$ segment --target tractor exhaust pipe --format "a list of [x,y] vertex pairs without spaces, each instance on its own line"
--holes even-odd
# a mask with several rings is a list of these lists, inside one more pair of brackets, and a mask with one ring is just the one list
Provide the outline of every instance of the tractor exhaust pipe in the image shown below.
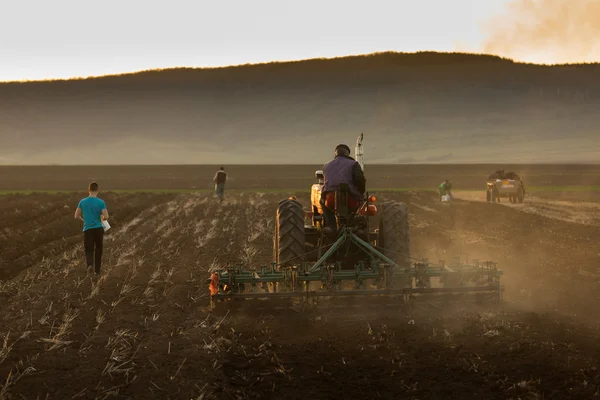
[[356,142],[354,152],[355,150],[355,159],[359,164],[362,170],[364,171],[364,156],[362,143],[363,137],[363,133],[361,133]]

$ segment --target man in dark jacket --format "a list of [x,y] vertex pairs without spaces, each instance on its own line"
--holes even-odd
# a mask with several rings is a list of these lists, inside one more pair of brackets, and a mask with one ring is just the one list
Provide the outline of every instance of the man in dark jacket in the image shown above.
[[221,167],[219,171],[217,171],[213,179],[215,186],[216,196],[218,197],[219,201],[223,201],[224,197],[224,192],[225,184],[227,180],[227,174],[224,170],[224,167]]
[[350,156],[350,148],[344,144],[339,144],[334,151],[334,159],[323,166],[324,182],[320,202],[322,206],[326,224],[333,232],[337,232],[337,224],[334,210],[326,205],[327,193],[335,192],[339,187],[342,182],[348,185],[352,201],[360,206],[364,194],[366,189],[366,179],[363,171],[359,163]]

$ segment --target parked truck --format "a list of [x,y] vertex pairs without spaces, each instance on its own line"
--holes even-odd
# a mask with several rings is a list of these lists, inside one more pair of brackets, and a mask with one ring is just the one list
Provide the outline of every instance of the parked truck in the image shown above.
[[500,202],[501,197],[507,199],[512,203],[523,203],[525,195],[525,187],[522,179],[515,172],[504,172],[503,170],[499,170],[488,176],[486,180],[486,198],[487,202]]

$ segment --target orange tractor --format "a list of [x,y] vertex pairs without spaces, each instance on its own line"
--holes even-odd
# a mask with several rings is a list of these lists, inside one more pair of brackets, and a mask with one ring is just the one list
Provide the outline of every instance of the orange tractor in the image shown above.
[[[378,208],[375,204],[376,198],[368,193],[360,203],[353,201],[347,186],[343,185],[325,199],[326,206],[335,212],[338,229],[333,236],[325,234],[326,223],[320,201],[323,182],[322,171],[316,171],[318,182],[312,187],[310,209],[306,210],[294,196],[279,202],[276,214],[273,253],[273,263],[254,268],[241,265],[228,267],[214,272],[210,280],[211,304],[225,299],[253,299],[296,298],[313,305],[320,298],[355,296],[386,296],[400,299],[403,304],[417,294],[454,293],[466,293],[491,294],[493,299],[499,299],[501,291],[499,280],[501,273],[494,262],[478,263],[474,265],[457,264],[449,265],[434,265],[425,260],[413,260],[410,254],[409,214],[407,205],[399,201],[389,200],[382,203]],[[355,148],[355,157],[363,169],[361,133]],[[437,286],[432,282],[438,278]]]

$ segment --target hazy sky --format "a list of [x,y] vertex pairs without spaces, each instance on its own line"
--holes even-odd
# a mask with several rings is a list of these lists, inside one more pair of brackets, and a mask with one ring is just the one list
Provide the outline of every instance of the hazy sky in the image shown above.
[[[107,0],[100,2],[65,0],[5,0],[0,2],[0,80],[38,79],[98,75],[172,66],[217,66],[268,61],[338,56],[391,50],[412,52],[420,50],[459,51],[482,51],[485,39],[484,28],[490,20],[504,11],[510,0],[308,0],[298,1],[274,0],[172,0],[168,1],[142,0]],[[506,49],[505,42],[495,47]]]

